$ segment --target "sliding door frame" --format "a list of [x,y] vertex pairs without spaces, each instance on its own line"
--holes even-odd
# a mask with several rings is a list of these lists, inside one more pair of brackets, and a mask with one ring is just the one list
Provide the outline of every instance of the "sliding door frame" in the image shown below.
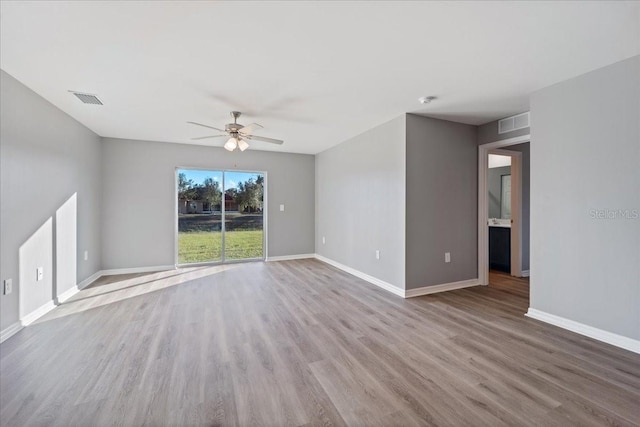
[[[268,247],[267,243],[268,227],[268,176],[267,171],[243,170],[189,166],[176,166],[174,170],[174,190],[173,194],[174,206],[174,264],[176,268],[181,267],[216,265],[247,262],[264,261],[268,258]],[[181,264],[178,262],[179,252],[178,236],[179,228],[178,199],[178,175],[180,170],[194,170],[216,172],[222,173],[221,223],[222,243],[220,261],[206,261],[202,262]],[[263,176],[263,243],[263,256],[258,258],[252,258],[233,260],[226,260],[225,251],[225,236],[226,226],[225,215],[226,205],[224,196],[225,172],[238,173],[244,173],[259,174]]]

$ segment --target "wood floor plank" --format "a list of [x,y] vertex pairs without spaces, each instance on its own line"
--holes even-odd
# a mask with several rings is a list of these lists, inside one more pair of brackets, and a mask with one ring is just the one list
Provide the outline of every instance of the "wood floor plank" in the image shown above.
[[303,260],[184,268],[172,271],[104,277],[0,345],[0,426],[52,425],[57,426],[213,426],[302,426],[389,425],[473,426],[528,425],[561,426],[640,425],[640,356],[526,317],[529,291],[528,280],[491,272],[490,285],[419,297],[405,300],[317,260]]

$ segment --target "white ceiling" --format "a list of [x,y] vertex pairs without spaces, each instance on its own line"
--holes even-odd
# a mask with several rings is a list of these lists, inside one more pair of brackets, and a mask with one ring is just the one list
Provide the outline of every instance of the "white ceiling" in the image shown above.
[[[296,2],[129,2],[51,1],[19,2],[1,1],[0,67],[101,136],[188,143],[191,137],[206,135],[207,131],[184,123],[189,120],[220,127],[230,121],[229,110],[240,110],[246,114],[241,123],[257,122],[266,127],[258,135],[285,139],[283,147],[254,141],[252,149],[308,153],[317,153],[408,111],[471,124],[480,124],[527,110],[530,92],[635,55],[640,54],[640,2]],[[68,90],[96,93],[105,106],[83,105]],[[427,105],[418,104],[418,97],[435,94],[439,99]],[[222,139],[202,143],[223,145]]]

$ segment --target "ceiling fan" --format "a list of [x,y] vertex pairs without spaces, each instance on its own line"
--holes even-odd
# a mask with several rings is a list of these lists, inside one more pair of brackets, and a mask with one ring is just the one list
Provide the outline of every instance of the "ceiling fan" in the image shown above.
[[246,150],[249,147],[248,140],[253,140],[266,142],[276,144],[283,144],[284,141],[276,139],[253,135],[252,131],[260,129],[264,127],[256,123],[245,126],[237,123],[237,119],[240,117],[241,113],[237,111],[232,111],[231,114],[234,119],[233,123],[226,124],[224,130],[214,127],[190,121],[187,123],[212,129],[223,133],[222,134],[192,138],[192,140],[198,140],[210,138],[226,137],[230,137],[224,145],[224,148],[229,151],[234,151],[237,147],[242,151]]

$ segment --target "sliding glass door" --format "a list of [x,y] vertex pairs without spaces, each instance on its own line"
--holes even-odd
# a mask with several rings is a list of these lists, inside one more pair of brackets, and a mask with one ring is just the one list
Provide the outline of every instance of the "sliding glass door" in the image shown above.
[[178,252],[178,264],[214,262],[221,262],[223,250],[222,241],[222,231],[223,227],[221,202],[222,198],[223,173],[219,171],[180,169],[177,174],[177,180]]
[[264,183],[264,175],[259,173],[237,172],[224,172],[225,202],[225,214],[224,255],[226,260],[238,260],[260,258],[264,258],[264,211],[263,207]]
[[177,184],[177,264],[207,263],[245,260],[264,259],[264,174],[255,172],[217,171],[212,170],[178,169],[176,174]]

